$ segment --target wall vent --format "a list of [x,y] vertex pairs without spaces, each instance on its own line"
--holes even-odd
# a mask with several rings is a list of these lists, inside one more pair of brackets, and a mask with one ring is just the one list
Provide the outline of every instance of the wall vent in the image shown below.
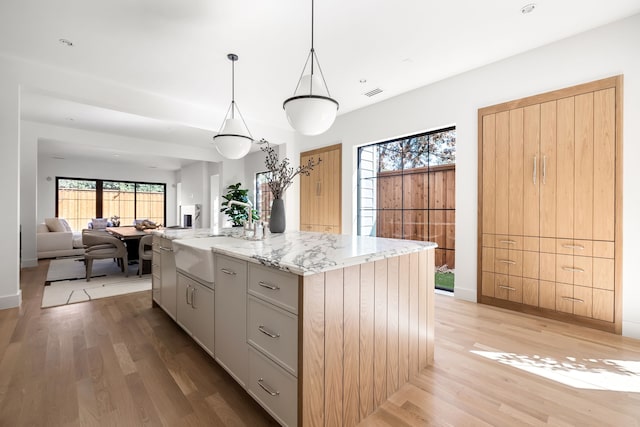
[[374,96],[383,92],[383,90],[379,88],[376,88],[372,90],[365,93],[363,94],[365,95],[369,97],[370,97]]

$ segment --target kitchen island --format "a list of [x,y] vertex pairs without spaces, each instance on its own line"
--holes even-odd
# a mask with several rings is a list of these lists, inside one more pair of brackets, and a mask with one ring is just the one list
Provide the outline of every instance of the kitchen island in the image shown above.
[[433,362],[433,335],[434,243],[304,232],[289,232],[254,241],[212,233],[208,230],[160,230],[153,233],[167,248],[169,243],[177,258],[204,248],[212,254],[212,276],[195,264],[178,264],[177,285],[177,306],[174,319],[243,386],[245,390],[283,425],[323,426],[328,425],[355,425],[370,414],[414,375]]

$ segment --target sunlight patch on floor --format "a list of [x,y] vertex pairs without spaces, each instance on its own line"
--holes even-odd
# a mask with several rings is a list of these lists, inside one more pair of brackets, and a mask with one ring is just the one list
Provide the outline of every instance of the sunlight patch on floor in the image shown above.
[[553,358],[536,355],[524,355],[512,353],[493,351],[485,351],[471,350],[472,353],[522,370],[575,388],[597,390],[608,390],[612,391],[640,393],[640,361],[617,360],[611,359],[579,359],[569,356],[559,360]]

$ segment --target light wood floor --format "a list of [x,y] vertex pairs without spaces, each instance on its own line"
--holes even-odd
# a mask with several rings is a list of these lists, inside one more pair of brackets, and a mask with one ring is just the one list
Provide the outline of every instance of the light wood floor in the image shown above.
[[[192,426],[275,425],[274,421],[219,367],[159,309],[151,309],[150,293],[139,293],[57,308],[40,309],[42,289],[48,265],[45,261],[38,268],[22,270],[23,305],[21,309],[0,310],[0,426],[139,426]],[[436,298],[436,341],[435,364],[405,386],[375,413],[364,421],[362,425],[507,426],[531,425],[578,426],[640,426],[640,342],[606,333],[456,300],[439,294]]]

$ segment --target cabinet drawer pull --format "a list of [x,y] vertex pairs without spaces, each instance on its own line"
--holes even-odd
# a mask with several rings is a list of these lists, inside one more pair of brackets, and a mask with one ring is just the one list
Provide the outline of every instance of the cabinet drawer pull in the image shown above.
[[503,243],[511,245],[515,245],[517,242],[513,240],[499,240],[500,243]]
[[583,250],[585,249],[584,246],[580,245],[570,245],[566,244],[561,246],[564,248],[571,249]]
[[281,393],[278,391],[273,391],[269,386],[265,384],[263,378],[260,378],[258,381],[258,385],[265,391],[272,396],[277,396]]
[[499,261],[498,259],[498,262],[506,264],[515,265],[516,263],[515,261],[509,260],[500,259]]
[[258,284],[259,286],[272,290],[280,290],[280,287],[276,286],[277,285],[272,285],[268,283],[263,281],[259,281]]
[[564,296],[562,296],[562,299],[565,300],[580,303],[584,303],[584,300],[576,298]]
[[158,267],[161,265],[157,264],[153,264],[152,262],[152,267]]
[[225,269],[227,268],[222,268],[221,271],[226,274],[229,275],[236,275],[236,272],[235,272],[231,270]]
[[586,270],[579,268],[569,267],[563,266],[562,268],[564,271],[575,272],[583,273]]
[[197,292],[197,290],[196,288],[192,288],[191,297],[191,305],[192,309],[196,309],[197,308],[195,304],[195,296]]
[[161,246],[160,245],[160,250],[167,252],[172,252],[174,251],[170,248],[165,247]]
[[259,325],[258,330],[259,328],[259,331],[268,336],[275,339],[280,337],[280,334],[276,333],[274,333],[270,331],[262,325]]
[[499,288],[504,289],[511,291],[516,291],[516,289],[515,288],[503,285],[498,285]]

